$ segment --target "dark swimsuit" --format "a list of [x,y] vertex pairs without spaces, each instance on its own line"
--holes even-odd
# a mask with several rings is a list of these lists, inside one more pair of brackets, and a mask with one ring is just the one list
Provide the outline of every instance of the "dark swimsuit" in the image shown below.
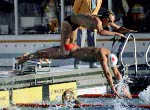
[[74,24],[71,20],[71,16],[69,16],[65,18],[64,21],[66,21],[71,25],[72,29],[72,31],[74,31],[80,26],[76,24]]
[[[65,18],[64,21],[67,21],[71,26],[72,27],[72,31],[74,31],[80,26],[76,24],[74,24],[71,20],[71,16],[69,16]],[[87,58],[89,59],[85,58],[80,58],[82,59],[78,59],[81,61],[86,62],[97,62],[98,60],[99,59],[93,58]],[[72,47],[77,46],[73,44],[68,44],[66,45],[65,46],[66,51],[70,51]],[[70,53],[66,55],[66,58],[73,58],[72,54],[69,52]]]

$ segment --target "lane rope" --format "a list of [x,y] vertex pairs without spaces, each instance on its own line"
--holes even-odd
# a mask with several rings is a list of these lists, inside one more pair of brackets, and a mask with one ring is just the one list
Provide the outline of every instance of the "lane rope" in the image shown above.
[[[57,107],[63,107],[68,105],[62,104],[55,104],[53,105],[49,104],[45,104],[31,103],[16,103],[18,104],[14,104],[13,106],[24,107],[29,107],[38,108],[38,107],[42,108]],[[114,98],[117,96],[113,94],[85,94],[83,95],[79,95],[76,97],[81,98]],[[93,106],[91,107],[98,106],[107,106],[109,105],[99,104],[77,104],[73,106],[73,108],[88,107]],[[150,104],[145,105],[144,103],[143,105],[141,104],[139,105],[121,105],[123,106],[134,107],[145,108],[150,109]],[[132,98],[139,98],[137,94],[132,94]]]
[[[68,105],[62,104],[56,104],[52,105],[48,104],[41,104],[27,103],[29,104],[22,103],[18,103],[13,106],[24,107],[29,107],[38,108],[38,107],[42,108],[57,107],[63,107]],[[111,105],[97,104],[77,104],[72,107],[75,108],[88,107],[101,106],[111,106]],[[121,106],[130,107],[134,107],[143,108],[150,109],[150,104],[146,105],[123,105]]]
[[[83,95],[78,95],[78,98],[115,98],[117,96],[113,94],[85,94]],[[132,98],[139,98],[137,94],[132,94]]]

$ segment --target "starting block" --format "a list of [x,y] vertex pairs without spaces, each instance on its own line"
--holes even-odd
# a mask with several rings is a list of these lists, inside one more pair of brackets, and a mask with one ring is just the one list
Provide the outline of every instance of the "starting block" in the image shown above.
[[35,74],[39,72],[50,72],[51,62],[51,61],[48,62],[42,61],[42,63],[37,60],[29,60],[24,63],[19,65],[18,62],[18,60],[14,58],[13,59],[13,70],[21,71],[20,72],[21,74],[28,73],[34,73]]

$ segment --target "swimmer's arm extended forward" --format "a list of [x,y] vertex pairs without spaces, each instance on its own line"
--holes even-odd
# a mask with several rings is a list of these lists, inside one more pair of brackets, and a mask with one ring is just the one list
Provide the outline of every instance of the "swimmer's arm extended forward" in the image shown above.
[[135,30],[131,30],[122,26],[120,26],[112,22],[111,24],[110,22],[110,26],[117,30],[118,32],[122,33],[135,32],[139,32]]
[[[109,30],[104,30],[102,26],[102,22],[98,22],[100,23],[97,23],[97,26],[98,34],[104,36],[116,36],[114,35],[119,36],[124,38],[128,38],[121,33],[108,31]],[[96,17],[96,19],[97,19],[97,18]]]
[[100,35],[107,36],[116,36],[114,35],[119,36],[124,38],[128,38],[121,33],[108,31],[107,30],[103,30],[99,32]]
[[120,98],[121,98],[118,93],[116,89],[115,88],[114,83],[113,85],[113,80],[111,74],[110,75],[109,73],[105,75],[109,84],[110,84],[110,86],[114,93]]

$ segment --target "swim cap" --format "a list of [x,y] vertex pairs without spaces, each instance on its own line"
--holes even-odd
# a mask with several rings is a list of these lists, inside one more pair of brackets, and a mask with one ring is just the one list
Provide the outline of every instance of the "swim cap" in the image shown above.
[[108,55],[108,63],[109,67],[115,67],[118,61],[118,58],[115,56],[117,55],[115,55],[111,53],[111,54]]

